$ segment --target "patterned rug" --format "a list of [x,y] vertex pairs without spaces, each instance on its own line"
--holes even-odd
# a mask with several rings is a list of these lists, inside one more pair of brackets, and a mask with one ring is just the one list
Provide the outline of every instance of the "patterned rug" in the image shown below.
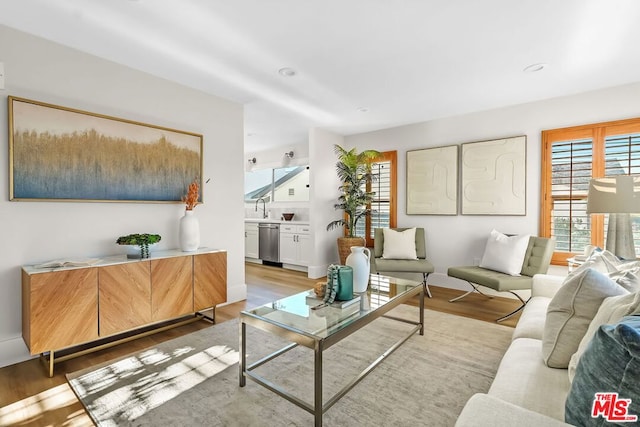
[[[183,425],[232,426],[313,426],[313,416],[250,380],[244,388],[238,387],[238,323],[237,318],[178,338],[109,363],[67,375],[69,383],[96,424],[100,426],[176,426]],[[470,395],[488,390],[502,356],[508,347],[513,328],[433,311],[425,310],[425,336],[414,335],[324,414],[324,426],[452,426]],[[381,318],[327,350],[323,355],[325,401],[356,376],[412,326],[388,319]],[[309,402],[313,402],[313,351],[297,347],[254,371]],[[248,361],[252,362],[289,343],[247,325]],[[389,314],[410,319],[417,318],[417,307],[402,305]]]

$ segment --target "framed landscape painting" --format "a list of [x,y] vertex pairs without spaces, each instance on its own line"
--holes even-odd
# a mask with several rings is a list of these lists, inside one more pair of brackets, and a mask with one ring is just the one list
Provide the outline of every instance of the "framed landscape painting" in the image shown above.
[[10,96],[8,100],[9,122],[9,140],[10,200],[23,201],[51,200],[62,201],[150,202],[179,202],[193,179],[202,180],[202,158],[203,139],[201,135],[73,109]]
[[407,214],[457,215],[458,171],[458,145],[439,147],[407,151],[407,184],[406,204]]
[[514,137],[462,144],[461,167],[461,191],[462,215],[526,215],[526,135]]

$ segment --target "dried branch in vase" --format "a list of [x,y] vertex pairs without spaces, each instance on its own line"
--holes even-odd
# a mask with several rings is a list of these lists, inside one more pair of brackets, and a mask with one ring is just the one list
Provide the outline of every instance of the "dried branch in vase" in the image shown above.
[[183,196],[181,200],[186,206],[186,210],[193,210],[198,203],[199,195],[199,184],[197,178],[189,184],[187,195]]

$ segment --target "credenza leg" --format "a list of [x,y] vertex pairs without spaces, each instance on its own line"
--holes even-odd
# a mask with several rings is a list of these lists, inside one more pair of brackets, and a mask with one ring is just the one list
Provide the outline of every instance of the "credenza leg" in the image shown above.
[[54,369],[55,358],[55,354],[54,350],[50,350],[48,359],[44,352],[40,354],[40,359],[44,366],[47,373],[48,377],[53,377]]

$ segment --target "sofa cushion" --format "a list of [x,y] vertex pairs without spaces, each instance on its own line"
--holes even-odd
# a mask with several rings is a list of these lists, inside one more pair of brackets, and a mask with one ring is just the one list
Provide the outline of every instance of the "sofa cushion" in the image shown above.
[[558,368],[567,368],[571,357],[575,353],[593,318],[596,314],[602,302],[607,297],[629,293],[605,275],[593,269],[588,268],[575,275],[568,277],[564,284],[552,299],[549,305],[543,334],[542,351],[544,361],[549,367]]
[[547,313],[547,309],[551,299],[547,297],[532,297],[524,308],[513,333],[512,340],[519,338],[532,338],[541,340],[543,336],[543,331]]
[[621,295],[606,298],[601,305],[597,313],[590,324],[587,331],[582,339],[576,352],[572,356],[568,368],[569,380],[573,381],[577,365],[581,357],[595,334],[600,327],[605,324],[613,324],[617,323],[623,318],[629,315],[640,314],[640,292]]
[[[637,383],[640,376],[640,316],[627,316],[617,325],[604,325],[599,328],[577,366],[576,374],[566,401],[566,422],[582,426],[623,425],[637,425],[638,416],[640,416],[640,388]],[[599,407],[593,404],[597,393],[608,393],[598,399]],[[614,420],[608,419],[607,415],[619,416]],[[608,406],[616,411],[607,411]],[[635,420],[624,418],[635,416]],[[613,421],[613,425],[606,422]]]
[[493,229],[491,232],[486,244],[483,256],[479,266],[485,268],[500,272],[514,276],[519,276],[521,272],[530,237],[530,235],[522,235],[508,236]]
[[383,231],[384,238],[382,259],[393,259],[416,260],[417,258],[415,238],[416,232],[416,228],[410,228],[403,231],[397,231],[386,227]]
[[495,378],[489,390],[489,394],[521,407],[550,416],[559,420],[564,420],[564,404],[570,385],[566,370],[552,369],[544,365],[541,355],[541,341],[529,338],[521,338],[514,340],[503,357]]

